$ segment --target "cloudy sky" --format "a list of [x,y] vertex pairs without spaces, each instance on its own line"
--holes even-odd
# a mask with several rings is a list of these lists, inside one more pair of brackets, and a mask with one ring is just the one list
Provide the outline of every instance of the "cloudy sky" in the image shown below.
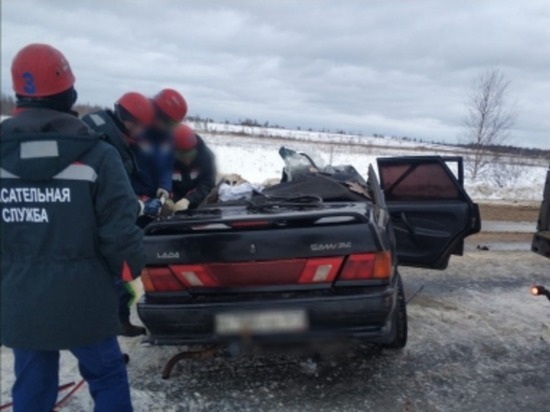
[[520,109],[511,144],[550,148],[550,2],[546,0],[514,1],[497,0],[491,1],[420,0],[416,1],[318,0],[195,1],[143,0],[1,0],[1,91],[10,92],[9,64],[18,49],[31,42],[47,42],[62,50],[70,62],[76,75],[80,101],[109,105],[123,92],[134,89],[151,96],[162,87],[172,87],[181,91],[188,100],[190,112],[219,120],[249,118],[291,126],[338,129],[451,141],[459,139],[465,111],[465,91],[474,78],[488,68],[499,67],[511,82],[510,93]]

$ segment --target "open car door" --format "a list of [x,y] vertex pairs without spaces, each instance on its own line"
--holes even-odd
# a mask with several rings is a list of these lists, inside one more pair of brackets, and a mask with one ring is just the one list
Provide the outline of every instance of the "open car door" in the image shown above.
[[[470,198],[463,188],[463,163],[461,157],[422,156],[414,157],[377,158],[381,184],[396,237],[397,254],[400,265],[440,269],[446,269],[451,254],[462,255],[464,239],[469,235],[480,232],[481,224],[478,206]],[[451,163],[456,167],[456,177],[449,167]]]

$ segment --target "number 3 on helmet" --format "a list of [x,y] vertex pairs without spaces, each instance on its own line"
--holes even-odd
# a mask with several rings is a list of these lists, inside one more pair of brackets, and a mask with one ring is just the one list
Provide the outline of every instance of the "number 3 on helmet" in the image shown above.
[[65,91],[74,85],[75,79],[68,61],[60,51],[50,45],[44,44],[30,44],[19,51],[13,60],[11,68],[13,89],[16,94],[24,96],[37,97],[51,96]]

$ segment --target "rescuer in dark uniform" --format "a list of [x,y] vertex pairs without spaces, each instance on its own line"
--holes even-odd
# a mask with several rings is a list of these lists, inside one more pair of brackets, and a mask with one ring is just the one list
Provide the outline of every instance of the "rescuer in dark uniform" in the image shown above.
[[175,156],[174,169],[172,179],[173,198],[175,203],[174,211],[181,211],[198,207],[206,198],[215,186],[216,180],[216,173],[215,158],[212,152],[206,145],[202,138],[194,133],[190,127],[182,123],[173,130],[173,137]]
[[15,360],[15,383],[12,390],[14,411],[52,411],[58,392],[59,350],[68,350],[78,359],[80,372],[86,380],[98,411],[132,411],[126,367],[116,337],[119,327],[116,311],[117,301],[114,276],[128,281],[139,274],[144,264],[141,231],[135,224],[139,206],[118,153],[94,133],[70,111],[76,98],[73,74],[67,60],[56,48],[42,44],[32,44],[20,50],[12,62],[12,79],[17,101],[16,115],[0,124],[2,142],[1,147],[0,191],[1,265],[0,333],[2,344],[13,349]]
[[187,112],[187,103],[183,96],[176,90],[167,88],[162,90],[151,99],[155,112],[155,121],[139,139],[138,143],[131,146],[134,155],[139,169],[138,173],[132,175],[131,183],[136,194],[143,197],[168,199],[172,191],[172,176],[174,157],[172,138],[172,130],[183,121]]
[[[91,129],[102,135],[107,142],[116,148],[122,160],[127,174],[131,182],[140,172],[134,154],[140,138],[144,132],[155,121],[155,112],[151,101],[140,93],[128,92],[119,98],[114,106],[114,110],[103,110],[83,116],[82,121],[88,125]],[[130,321],[130,306],[134,293],[130,285],[117,279],[117,288],[119,299],[119,318],[121,325],[120,335],[130,337],[138,336],[147,333],[144,327],[133,325]],[[160,214],[162,207],[161,199],[154,197],[139,197],[140,207],[139,219],[153,219]]]

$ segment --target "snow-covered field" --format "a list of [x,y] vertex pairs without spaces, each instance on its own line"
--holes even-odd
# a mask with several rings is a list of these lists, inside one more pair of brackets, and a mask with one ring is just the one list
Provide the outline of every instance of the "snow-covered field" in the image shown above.
[[[286,412],[361,411],[438,412],[459,411],[508,412],[518,411],[545,412],[550,404],[550,370],[548,366],[550,355],[550,304],[545,299],[532,297],[529,292],[530,284],[548,282],[548,260],[528,252],[477,252],[452,259],[449,268],[443,272],[401,268],[407,297],[425,286],[409,305],[409,343],[402,353],[378,352],[367,346],[348,342],[318,347],[321,357],[312,356],[312,352],[296,353],[264,352],[233,358],[219,356],[212,359],[185,361],[176,367],[170,380],[162,380],[160,374],[165,362],[181,348],[140,346],[140,339],[121,339],[122,345],[132,358],[128,368],[136,412],[166,412],[269,411]],[[12,353],[3,347],[1,354],[1,403],[8,401],[12,378]],[[62,357],[61,382],[79,379],[74,358],[64,353]],[[85,387],[65,409],[72,412],[92,411],[90,398]]]
[[[261,183],[268,179],[280,178],[284,164],[278,153],[279,147],[284,146],[314,155],[326,164],[353,164],[360,173],[366,175],[369,164],[376,165],[376,157],[410,156],[421,155],[461,156],[465,157],[465,187],[474,200],[481,201],[512,203],[528,203],[539,202],[542,198],[542,189],[550,159],[514,158],[503,158],[489,168],[475,181],[470,178],[467,172],[470,152],[464,149],[448,145],[419,142],[388,137],[333,133],[265,127],[255,127],[218,123],[195,122],[190,124],[206,141],[216,154],[219,170],[223,174],[234,173],[239,174],[252,183]],[[5,120],[7,116],[1,116],[0,121]]]
[[[281,176],[283,162],[278,153],[279,147],[284,146],[314,155],[326,164],[353,164],[359,172],[366,175],[369,164],[376,165],[376,157],[410,156],[421,155],[463,156],[468,163],[469,151],[457,147],[431,144],[368,136],[350,135],[257,127],[248,127],[211,123],[199,123],[193,125],[216,153],[220,174],[237,173],[253,183],[261,183],[267,179],[277,178]],[[542,198],[542,189],[550,159],[504,158],[490,168],[474,182],[469,176],[466,163],[465,184],[468,193],[477,201],[492,201],[518,203],[539,202]]]

